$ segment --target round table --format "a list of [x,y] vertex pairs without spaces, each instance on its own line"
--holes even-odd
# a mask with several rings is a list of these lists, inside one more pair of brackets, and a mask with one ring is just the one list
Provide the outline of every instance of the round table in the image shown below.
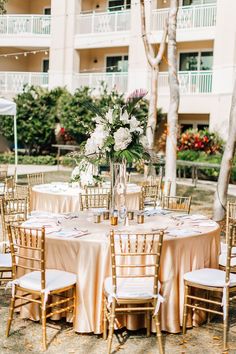
[[[111,276],[110,252],[108,235],[111,228],[109,221],[104,221],[99,224],[93,223],[92,212],[79,212],[77,215],[60,217],[60,225],[56,224],[57,218],[46,214],[42,216],[36,214],[23,225],[27,226],[42,225],[51,218],[54,229],[46,229],[46,262],[47,268],[69,271],[78,274],[77,289],[77,303],[76,318],[74,324],[75,331],[82,333],[93,332],[97,334],[102,332],[102,306],[103,284],[106,277]],[[128,227],[119,225],[116,228],[131,232],[143,231],[149,231],[156,227],[166,228],[162,252],[160,271],[161,293],[166,300],[161,306],[161,329],[173,333],[178,333],[182,324],[182,319],[184,296],[184,288],[183,277],[186,272],[202,268],[217,268],[220,249],[220,229],[217,223],[205,219],[199,220],[195,217],[176,219],[172,217],[175,213],[165,215],[159,214],[145,218],[145,224],[138,225],[134,219]],[[123,323],[129,329],[134,330],[145,326],[143,318],[135,316],[126,316]],[[37,320],[39,313],[35,308],[31,307],[30,317]],[[88,234],[81,236],[74,229],[87,230]],[[29,313],[22,308],[21,312],[24,317],[29,317]],[[202,319],[194,317],[195,323],[200,323]]]
[[[78,187],[72,187],[67,183],[57,182],[59,183],[53,182],[54,183],[47,184],[37,185],[32,188],[31,199],[31,210],[38,210],[59,213],[63,213],[76,212],[80,210],[80,194],[84,191]],[[127,184],[127,192],[126,203],[128,210],[139,210],[139,202],[141,187],[135,184]],[[104,187],[108,187],[105,184]]]

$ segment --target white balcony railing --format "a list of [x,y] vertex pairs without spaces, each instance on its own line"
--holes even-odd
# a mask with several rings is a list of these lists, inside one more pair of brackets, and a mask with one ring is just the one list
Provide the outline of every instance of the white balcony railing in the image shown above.
[[0,72],[0,93],[19,93],[23,91],[24,84],[25,85],[30,85],[39,86],[47,88],[48,86],[48,73],[38,72]]
[[[216,24],[216,4],[211,4],[207,5],[203,5],[189,6],[179,7],[177,18],[177,29],[191,29],[209,27],[214,27]],[[152,31],[158,31],[163,30],[166,19],[168,16],[169,8],[164,8],[166,9],[153,10],[152,21]]]
[[119,92],[123,93],[127,91],[128,83],[128,73],[126,72],[103,72],[101,73],[79,73],[75,75],[74,82],[74,88],[84,87],[86,86],[94,89],[98,92],[101,87],[101,84],[103,83],[108,87],[106,88],[110,91],[114,89],[118,91]]
[[77,34],[100,33],[112,32],[125,31],[129,31],[130,27],[130,10],[125,10],[123,11],[110,12],[96,13],[94,12],[90,14],[82,14],[78,16],[77,23]]
[[23,35],[21,34],[30,35],[50,35],[51,29],[51,15],[0,15],[0,35]]
[[[180,94],[191,94],[212,93],[212,71],[182,71],[178,73],[179,84],[180,90]],[[168,72],[160,72],[159,77],[158,84],[159,94],[169,94],[168,76]]]

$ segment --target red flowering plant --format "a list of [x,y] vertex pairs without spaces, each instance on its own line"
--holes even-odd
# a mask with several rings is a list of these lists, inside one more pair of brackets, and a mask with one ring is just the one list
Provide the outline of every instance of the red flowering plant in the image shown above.
[[178,140],[178,151],[188,150],[199,151],[203,151],[207,154],[214,154],[218,152],[222,152],[223,146],[223,142],[220,138],[216,133],[210,132],[207,129],[201,130],[190,129],[181,134]]

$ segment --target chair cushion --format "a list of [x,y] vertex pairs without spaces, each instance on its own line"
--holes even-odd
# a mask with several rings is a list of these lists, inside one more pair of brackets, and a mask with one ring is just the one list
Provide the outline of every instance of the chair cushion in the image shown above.
[[[222,253],[219,257],[219,265],[226,267],[227,259],[227,255],[224,253]],[[236,256],[235,258],[231,258],[231,266],[234,267],[236,266]]]
[[[48,292],[62,288],[72,285],[76,283],[76,274],[71,273],[63,271],[51,269],[47,270],[46,271],[46,284],[45,288],[46,292]],[[40,291],[41,289],[41,274],[38,270],[33,272],[29,273],[17,279],[16,279],[15,283],[21,287],[31,290]]]
[[[184,276],[184,280],[197,284],[202,285],[216,287],[224,287],[225,285],[225,271],[215,269],[203,268],[205,269],[201,269],[186,273]],[[230,286],[236,286],[236,274],[231,274],[230,277]]]
[[12,268],[12,261],[11,254],[9,253],[0,253],[0,268]]
[[[221,243],[221,253],[223,253],[227,254],[227,244],[222,242]],[[236,247],[232,247],[232,254],[236,254]]]
[[[122,299],[152,299],[153,297],[153,284],[154,278],[149,277],[151,278],[128,278],[124,279],[120,278],[117,279],[117,286],[116,297]],[[112,277],[109,277],[105,279],[105,283],[104,285],[105,291],[108,296],[113,294],[112,279]],[[159,282],[158,287],[160,290],[160,284]]]

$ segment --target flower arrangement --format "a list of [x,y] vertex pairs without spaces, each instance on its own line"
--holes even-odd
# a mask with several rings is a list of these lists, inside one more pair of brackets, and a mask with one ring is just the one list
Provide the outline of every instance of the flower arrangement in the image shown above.
[[144,158],[148,158],[148,154],[146,150],[147,143],[145,133],[145,121],[140,119],[135,116],[135,109],[138,103],[146,94],[146,92],[142,90],[136,90],[127,98],[125,104],[122,105],[115,103],[112,109],[110,108],[105,112],[96,113],[94,118],[95,128],[90,134],[90,136],[83,147],[82,155],[91,161],[104,159],[108,161],[118,162],[125,161],[129,164]]
[[82,159],[79,163],[73,170],[71,176],[71,182],[81,182],[79,183],[83,186],[88,185],[93,185],[101,181],[101,179],[99,175],[98,174],[98,167],[91,163],[86,159]]

